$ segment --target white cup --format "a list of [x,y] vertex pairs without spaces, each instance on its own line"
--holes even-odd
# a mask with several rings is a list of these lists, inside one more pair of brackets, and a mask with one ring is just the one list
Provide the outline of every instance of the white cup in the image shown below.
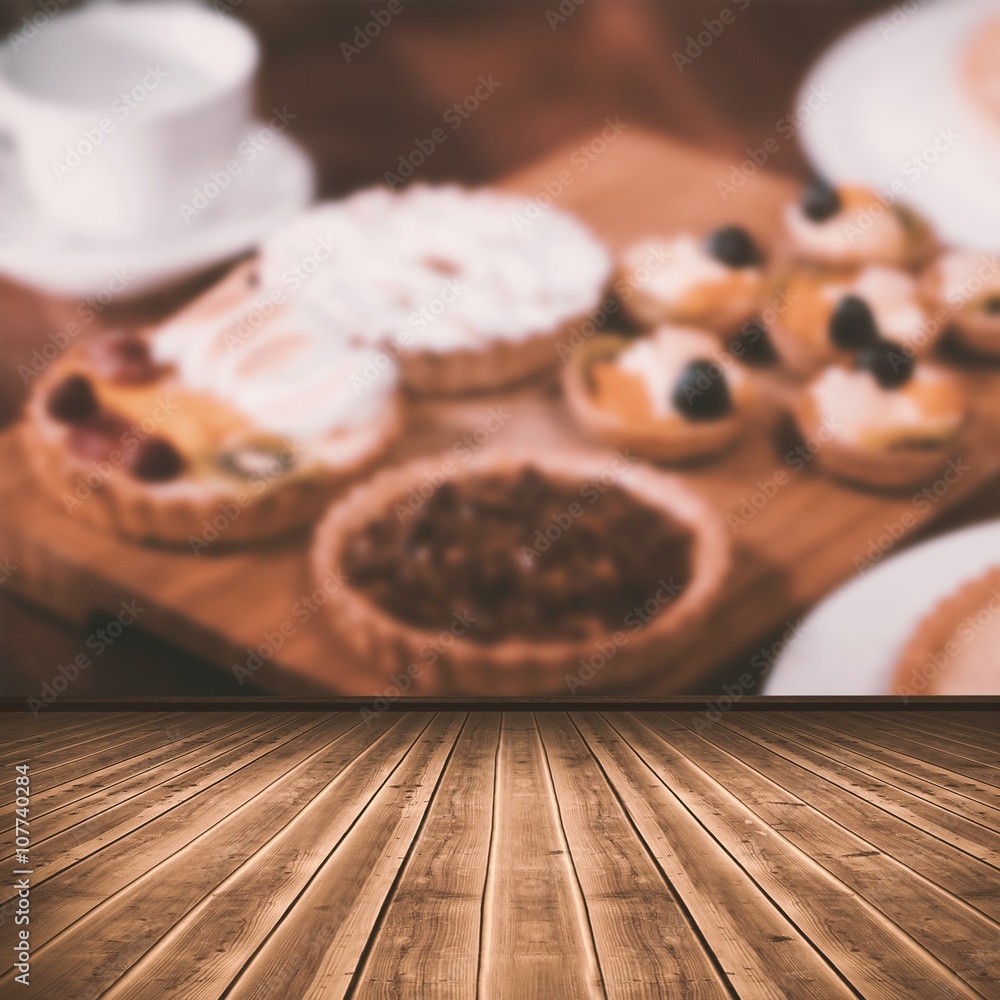
[[12,35],[0,49],[0,127],[9,133],[15,156],[35,203],[68,231],[105,242],[166,233],[184,226],[179,207],[215,170],[231,159],[251,128],[253,79],[260,56],[256,39],[242,23],[190,3],[167,0],[153,3],[105,2],[51,18],[30,39]]

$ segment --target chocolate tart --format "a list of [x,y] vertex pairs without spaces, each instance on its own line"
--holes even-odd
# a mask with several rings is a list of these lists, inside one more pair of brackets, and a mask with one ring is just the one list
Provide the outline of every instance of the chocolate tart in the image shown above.
[[[737,363],[724,364],[720,344],[712,335],[688,328],[666,326],[639,340],[613,335],[595,336],[566,363],[562,378],[564,396],[575,421],[590,438],[614,448],[629,449],[642,457],[661,462],[678,462],[715,456],[732,447],[745,429],[753,403],[752,383]],[[643,372],[627,372],[618,367],[620,359],[645,346],[658,347],[670,357],[671,342],[677,342],[669,374],[663,372],[668,385],[658,385],[660,372],[650,371],[660,359],[654,356]],[[654,409],[655,394],[663,395],[662,405]]]
[[926,695],[961,695],[1000,696],[1000,566],[965,585],[939,603],[920,623],[901,654],[894,669],[891,693],[905,696]]
[[591,453],[481,452],[457,469],[451,455],[423,459],[379,473],[335,503],[317,529],[310,559],[317,580],[338,570],[348,581],[323,605],[330,624],[344,646],[383,677],[434,671],[434,684],[445,690],[483,695],[571,693],[581,688],[623,690],[656,674],[668,686],[673,654],[695,633],[716,600],[729,567],[729,537],[717,515],[677,479],[626,457]]

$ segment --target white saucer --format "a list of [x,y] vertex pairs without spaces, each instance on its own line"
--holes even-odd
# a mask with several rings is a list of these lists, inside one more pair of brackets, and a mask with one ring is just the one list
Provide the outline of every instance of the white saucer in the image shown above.
[[[801,103],[813,88],[825,87],[830,99],[801,126],[800,142],[818,173],[835,182],[859,182],[884,191],[897,179],[904,187],[902,197],[932,222],[946,242],[994,253],[1000,246],[1000,138],[964,94],[959,74],[966,44],[986,18],[1000,15],[1000,0],[932,0],[908,15],[893,32],[892,12],[914,5],[901,5],[879,14],[844,36],[816,62],[803,85],[799,99]],[[934,141],[942,128],[958,135],[927,169],[921,169],[912,159]]]
[[314,193],[314,170],[309,156],[290,138],[277,133],[254,159],[235,157],[243,168],[205,209],[169,235],[117,244],[102,243],[64,233],[54,221],[35,210],[14,171],[5,169],[0,181],[0,261],[0,276],[58,297],[85,298],[105,290],[116,271],[128,274],[127,296],[131,297],[172,283],[252,249],[274,229],[311,201]]
[[775,664],[760,692],[767,695],[884,695],[889,691],[893,666],[917,624],[939,601],[995,566],[1000,566],[1000,519],[934,538],[884,562],[841,587],[817,606],[801,623],[799,635]]

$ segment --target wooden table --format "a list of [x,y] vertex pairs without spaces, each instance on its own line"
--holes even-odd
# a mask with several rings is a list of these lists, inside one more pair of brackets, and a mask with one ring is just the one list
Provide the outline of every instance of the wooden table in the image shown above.
[[[31,984],[33,995],[88,1000],[213,1000],[218,997],[383,1000],[724,1000],[800,1000],[1000,997],[1000,745],[993,715],[985,712],[739,711],[710,717],[696,711],[501,712],[468,712],[184,712],[54,713],[4,718],[5,802],[11,798],[10,764],[28,762],[31,776]],[[4,947],[0,991],[13,997],[12,949]],[[7,884],[0,896],[6,943],[14,899]]]

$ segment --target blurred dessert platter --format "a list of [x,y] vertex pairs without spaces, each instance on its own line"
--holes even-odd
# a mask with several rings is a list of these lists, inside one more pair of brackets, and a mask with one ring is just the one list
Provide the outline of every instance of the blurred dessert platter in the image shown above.
[[[233,566],[233,587],[252,565],[284,567],[271,612],[214,613],[231,646],[252,656],[269,620],[288,618],[297,593],[322,594],[322,612],[293,626],[285,654],[311,660],[310,682],[352,694],[378,692],[403,675],[415,693],[521,694],[683,690],[716,665],[729,645],[792,612],[848,574],[851,554],[896,514],[910,531],[920,522],[914,498],[962,458],[974,469],[933,511],[939,512],[999,469],[996,413],[983,405],[1000,387],[1000,268],[983,277],[983,255],[939,245],[931,227],[902,204],[872,215],[875,192],[816,180],[800,188],[761,175],[759,196],[735,207],[665,195],[656,203],[651,157],[692,178],[702,154],[679,155],[662,140],[637,137],[645,157],[608,154],[601,182],[582,179],[560,205],[526,197],[542,168],[497,189],[415,184],[396,193],[379,187],[313,206],[276,232],[212,288],[156,326],[103,333],[66,349],[34,383],[19,437],[39,490],[81,530],[96,530],[149,566],[160,560],[178,579]],[[609,222],[605,200],[617,175],[623,211]],[[764,602],[773,605],[766,622],[752,622]]]

